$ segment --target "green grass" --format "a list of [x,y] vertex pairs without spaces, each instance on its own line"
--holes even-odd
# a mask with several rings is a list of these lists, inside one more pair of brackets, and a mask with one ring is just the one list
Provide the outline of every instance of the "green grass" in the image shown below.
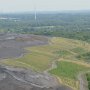
[[[16,65],[17,66],[21,66],[22,67],[23,66],[28,68],[32,67],[30,68],[40,71],[42,71],[50,67],[52,60],[53,62],[53,57],[49,56],[50,55],[45,55],[40,53],[40,54],[35,52],[31,52],[33,53],[27,54],[21,58],[20,58],[13,60],[9,60],[3,61],[3,63],[14,66]],[[20,65],[18,65],[19,62]],[[23,65],[22,66],[22,64],[23,64]]]
[[30,53],[32,54],[28,54],[23,57],[19,59],[16,60],[30,65],[34,67],[38,70],[42,70],[41,71],[46,69],[50,67],[50,63],[51,63],[53,59],[54,58],[48,55],[45,55],[34,52]]
[[88,53],[85,53],[78,55],[77,56],[78,59],[83,60],[89,62],[90,62],[90,52],[86,52]]
[[60,56],[58,57],[64,57],[72,54],[68,51],[64,50],[57,50],[59,51],[54,52]]
[[57,68],[50,71],[50,73],[54,74],[60,77],[62,76],[65,77],[72,79],[74,79],[75,80],[77,75],[78,75],[79,72],[87,70],[89,68],[83,67],[85,66],[80,65],[70,62],[62,61],[58,61],[57,64]]
[[86,50],[80,47],[75,47],[77,48],[73,48],[71,51],[75,52],[73,53],[81,54],[86,52]]
[[71,62],[63,61],[58,61],[57,64],[57,68],[50,71],[50,73],[60,78],[63,83],[70,86],[71,87],[75,89],[73,90],[79,90],[79,83],[77,79],[77,75],[81,72],[83,71],[90,70],[90,68],[88,68],[82,65],[76,64]]

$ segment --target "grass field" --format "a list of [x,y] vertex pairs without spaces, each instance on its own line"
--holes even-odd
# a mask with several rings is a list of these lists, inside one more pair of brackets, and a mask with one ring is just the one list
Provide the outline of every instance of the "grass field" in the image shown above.
[[81,72],[83,71],[90,70],[90,68],[86,67],[82,65],[76,64],[71,62],[63,61],[58,61],[57,64],[57,68],[50,71],[50,73],[51,73],[61,78],[62,81],[67,84],[73,87],[78,88],[78,85],[79,83],[77,79],[77,75]]
[[[79,65],[71,62],[63,61],[58,61],[57,64],[57,68],[50,71],[51,73],[56,75],[59,76],[65,77],[76,80],[76,76],[77,76],[79,72],[84,71],[86,71],[88,68],[84,67],[83,65]],[[90,69],[90,68],[89,68],[89,69]]]
[[51,65],[52,60],[53,62],[53,56],[43,54],[35,52],[34,52],[27,54],[22,57],[22,58],[15,59],[11,60],[13,59],[8,60],[10,59],[4,61],[3,63],[6,64],[16,66],[28,68],[31,68],[35,70],[42,71],[50,67]]
[[77,58],[81,60],[83,59],[84,60],[88,62],[90,62],[90,52],[85,52],[87,53],[77,55]]
[[81,54],[87,52],[86,50],[80,47],[78,47],[71,50],[72,51],[75,53]]

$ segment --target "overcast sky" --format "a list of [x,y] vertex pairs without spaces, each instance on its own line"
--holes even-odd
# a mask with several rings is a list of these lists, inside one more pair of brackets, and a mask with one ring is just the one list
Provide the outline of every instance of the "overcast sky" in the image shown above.
[[37,11],[54,11],[69,10],[90,10],[90,0],[0,0],[0,12],[22,12],[29,11],[33,11],[35,8],[36,6]]

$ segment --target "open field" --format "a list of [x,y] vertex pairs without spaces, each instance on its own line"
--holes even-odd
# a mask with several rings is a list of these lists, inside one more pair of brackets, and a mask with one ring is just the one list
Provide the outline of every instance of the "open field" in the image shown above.
[[[59,84],[56,78],[48,74],[46,74],[38,72],[37,71],[42,71],[47,69],[47,68],[51,67],[51,62],[56,58],[52,55],[49,55],[45,53],[36,52],[32,51],[27,51],[23,49],[28,46],[28,47],[33,46],[44,45],[48,44],[48,40],[47,37],[42,36],[26,35],[20,34],[22,35],[10,35],[0,36],[0,56],[1,54],[0,63],[0,90],[32,90],[72,90],[72,89],[66,86],[62,85]],[[31,69],[38,70],[36,71],[31,71],[33,70]],[[22,68],[16,68],[17,67],[24,67]],[[11,66],[15,66],[15,68],[11,67]],[[9,66],[6,66],[7,65]]]
[[[66,60],[79,60],[77,57],[79,54],[88,52],[89,50],[90,52],[90,48],[89,44],[82,41],[75,40],[63,38],[53,37],[55,38],[51,38],[49,41],[49,45],[38,46],[34,46],[26,48],[25,48],[28,52],[28,54],[25,54],[24,57],[14,60],[13,59],[13,64],[15,60],[15,62],[15,64],[17,60],[17,62],[21,62],[27,64],[36,68],[38,68],[41,64],[43,68],[43,63],[44,65],[44,67],[43,71],[49,64],[50,66],[50,63],[54,60],[59,60],[57,59],[62,58]],[[41,66],[40,69],[42,69]],[[81,61],[83,61],[82,59]],[[45,65],[46,63],[46,67]],[[10,61],[11,63],[11,60]],[[35,66],[36,65],[38,66]]]
[[63,61],[58,61],[57,64],[57,68],[54,69],[49,72],[61,78],[62,81],[67,84],[76,89],[80,88],[79,87],[79,82],[77,78],[78,74],[81,72],[83,72],[87,70],[90,70],[90,67],[87,67],[83,65],[76,64],[71,62]]
[[[28,48],[26,48],[26,50],[34,52],[37,52],[41,54],[41,53],[52,56],[58,58],[62,58],[66,60],[76,60],[79,61],[77,60],[82,61],[88,62],[87,61],[85,57],[87,56],[84,55],[82,60],[82,57],[81,59],[77,58],[79,55],[85,54],[89,52],[90,50],[90,44],[87,43],[82,41],[69,39],[64,38],[54,37],[53,39],[52,37],[50,41],[49,39],[49,45],[39,46],[32,47]],[[89,58],[89,55],[88,56]],[[89,63],[89,60],[88,61]]]
[[41,54],[34,52],[32,52],[32,53],[24,55],[23,57],[16,59],[11,60],[7,60],[3,63],[5,64],[17,66],[22,67],[35,69],[34,70],[42,71],[50,67],[51,65],[52,60],[53,62],[53,57],[52,57],[48,55]]
[[57,76],[66,77],[67,78],[76,80],[77,79],[76,75],[77,76],[79,72],[84,71],[86,71],[88,69],[90,69],[90,68],[84,67],[86,66],[76,64],[71,62],[63,61],[58,61],[57,64],[57,68],[50,71],[51,73],[57,75]]
[[86,62],[90,62],[90,52],[86,52],[88,53],[81,54],[76,57],[81,60],[83,60],[81,59],[88,61]]
[[[0,62],[6,65],[9,65],[17,67],[31,68],[37,71],[44,71],[48,69],[52,66],[52,62],[58,62],[57,64],[57,68],[50,71],[52,73],[60,78],[63,83],[72,87],[75,89],[79,89],[79,82],[76,77],[77,77],[78,73],[80,73],[82,71],[86,71],[90,68],[88,67],[89,65],[90,60],[88,60],[88,64],[86,58],[84,58],[79,59],[78,56],[86,53],[90,52],[90,44],[87,43],[83,41],[76,40],[63,38],[57,37],[52,37],[54,38],[49,38],[49,43],[48,45],[44,45],[28,47],[24,47],[24,49],[29,53],[27,53],[22,57],[14,59],[3,60]],[[21,40],[20,38],[19,40]],[[85,57],[85,55],[83,56]]]

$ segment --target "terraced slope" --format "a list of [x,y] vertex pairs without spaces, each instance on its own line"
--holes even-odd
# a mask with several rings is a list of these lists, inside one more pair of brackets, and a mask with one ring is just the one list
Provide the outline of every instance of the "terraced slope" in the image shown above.
[[[52,73],[60,78],[58,79],[61,80],[64,84],[68,85],[77,90],[78,88],[79,90],[79,82],[77,78],[76,78],[78,74],[82,71],[86,71],[90,69],[90,62],[89,57],[90,57],[88,53],[90,52],[90,44],[86,43],[87,42],[77,40],[69,39],[58,37],[54,37],[49,39],[49,43],[48,45],[36,46],[29,47],[25,48],[28,52],[28,53],[24,55],[24,56],[20,58],[14,59],[3,60],[2,63],[6,65],[19,66],[17,67],[31,68],[38,71],[45,71],[43,72],[51,70],[51,72]],[[51,67],[53,62],[54,63],[57,62],[58,62],[56,69],[52,68]],[[74,84],[75,86],[75,87],[73,86]],[[50,69],[54,69],[52,70]]]

